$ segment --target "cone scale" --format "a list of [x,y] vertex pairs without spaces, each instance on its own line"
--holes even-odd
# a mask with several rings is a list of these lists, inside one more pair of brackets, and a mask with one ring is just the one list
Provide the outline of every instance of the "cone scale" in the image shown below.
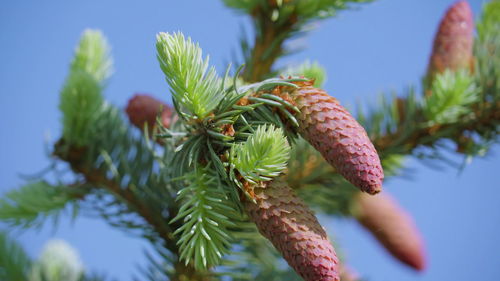
[[339,262],[326,233],[311,210],[297,196],[284,180],[278,178],[273,181],[254,188],[254,195],[255,203],[248,200],[244,201],[244,206],[251,220],[255,223],[261,234],[269,240],[293,269],[306,281],[339,281]]

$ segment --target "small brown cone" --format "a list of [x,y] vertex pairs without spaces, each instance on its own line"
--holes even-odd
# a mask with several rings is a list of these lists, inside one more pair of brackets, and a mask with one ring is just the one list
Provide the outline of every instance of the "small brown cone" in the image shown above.
[[131,123],[135,126],[142,130],[146,123],[151,134],[157,125],[157,117],[160,116],[160,119],[163,126],[167,128],[169,127],[172,121],[173,116],[173,112],[170,106],[148,95],[144,94],[135,94],[129,101],[125,111],[127,114]]
[[371,194],[375,194],[381,191],[384,174],[378,155],[365,130],[347,110],[335,99],[322,90],[312,87],[310,83],[306,83],[290,93],[288,98],[292,99],[300,111],[296,116],[299,123],[299,133],[320,152],[327,162],[349,181],[363,191]]
[[386,193],[382,193],[376,196],[369,196],[359,193],[356,203],[357,214],[355,215],[360,224],[373,234],[382,245],[397,259],[415,269],[421,271],[425,269],[426,263],[424,245],[419,232],[413,220],[397,203],[393,198]]
[[442,19],[435,37],[427,73],[428,75],[429,83],[437,73],[441,73],[448,69],[455,71],[461,69],[471,69],[473,58],[473,44],[474,40],[473,33],[474,28],[473,15],[470,7],[467,1],[458,1],[449,8]]
[[260,233],[270,241],[292,268],[306,281],[339,281],[338,259],[326,233],[311,210],[299,199],[283,179],[278,178],[261,186],[256,186],[254,190],[256,203],[245,200],[244,206],[250,218],[256,225]]

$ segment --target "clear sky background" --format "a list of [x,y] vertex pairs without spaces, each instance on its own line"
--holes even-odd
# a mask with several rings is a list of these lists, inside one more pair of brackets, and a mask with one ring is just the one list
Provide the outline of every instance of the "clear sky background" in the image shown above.
[[[84,1],[26,1],[2,1],[0,17],[0,193],[23,184],[18,174],[38,172],[48,164],[43,148],[45,132],[49,132],[54,142],[60,135],[60,114],[58,110],[58,93],[62,86],[74,48],[82,31],[88,27],[101,29],[112,45],[116,71],[107,88],[106,98],[122,108],[134,92],[151,93],[166,101],[170,100],[169,91],[155,57],[155,33],[162,31],[181,31],[198,41],[221,73],[236,47],[240,25],[248,25],[248,20],[223,6],[221,1],[151,1],[88,0]],[[439,169],[426,167],[414,160],[408,160],[410,178],[389,180],[385,186],[414,217],[426,241],[429,265],[424,273],[416,273],[396,262],[362,229],[352,221],[321,218],[328,230],[341,244],[351,266],[371,281],[414,281],[473,280],[490,281],[499,280],[500,272],[500,186],[498,178],[500,170],[499,146],[495,146],[487,159],[477,159],[460,174],[452,168]],[[426,68],[433,37],[441,16],[453,0],[379,0],[356,11],[343,11],[338,17],[321,22],[318,28],[298,43],[305,46],[305,50],[280,62],[300,62],[305,59],[319,60],[329,74],[325,89],[345,104],[353,104],[359,99],[366,103],[375,102],[378,92],[394,90],[401,92],[407,86],[419,82]],[[29,231],[16,235],[32,256],[36,256],[45,242],[52,238],[63,238],[77,248],[87,268],[127,281],[136,270],[136,264],[144,264],[143,250],[148,244],[111,228],[99,219],[80,217],[72,224],[64,218],[56,231],[49,224],[40,231]],[[475,14],[479,13],[483,1],[469,1]]]

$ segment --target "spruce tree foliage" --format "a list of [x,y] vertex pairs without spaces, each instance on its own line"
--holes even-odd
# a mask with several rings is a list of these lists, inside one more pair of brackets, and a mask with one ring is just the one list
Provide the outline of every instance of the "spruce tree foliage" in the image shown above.
[[[232,146],[230,154],[230,162],[247,183],[255,184],[262,181],[268,181],[277,176],[285,169],[289,156],[289,146],[281,129],[276,128],[272,125],[262,125],[257,128],[252,135],[248,138],[246,142]],[[236,178],[235,183],[240,183]]]
[[66,141],[81,146],[85,146],[95,132],[91,132],[104,102],[102,92],[106,79],[111,75],[112,61],[109,56],[109,48],[105,38],[100,31],[92,30],[86,30],[83,35],[75,51],[74,59],[71,63],[70,70],[64,86],[61,92],[60,109],[63,113],[63,134]]
[[425,98],[424,115],[428,119],[430,124],[444,124],[457,122],[459,117],[464,116],[468,111],[468,106],[473,103],[477,102],[479,98],[478,94],[479,92],[472,76],[465,71],[461,71],[453,72],[447,69],[444,73],[438,74],[432,84],[431,89],[432,94]]
[[175,100],[183,106],[187,111],[180,111],[182,116],[188,118],[195,116],[200,119],[205,118],[220,102],[222,98],[220,86],[221,83],[216,74],[215,68],[211,67],[207,72],[209,61],[208,57],[203,60],[201,47],[193,43],[189,37],[187,41],[181,33],[171,35],[164,33],[160,33],[157,37],[158,60],[162,69],[165,74],[166,79],[172,90],[171,92]]
[[27,184],[19,189],[15,189],[5,194],[0,201],[0,219],[12,226],[19,226],[25,228],[38,227],[42,225],[47,218],[52,218],[56,224],[61,212],[63,212],[70,204],[76,216],[78,209],[78,200],[82,193],[81,189],[85,188],[81,186],[70,187],[68,186],[55,186],[43,181]]
[[[110,48],[104,36],[97,30],[84,30],[71,63],[68,75],[60,93],[60,106],[63,127],[60,140],[55,143],[52,153],[58,163],[68,163],[76,181],[70,182],[64,176],[55,183],[41,177],[0,198],[0,220],[20,229],[38,227],[49,219],[55,220],[69,208],[85,210],[98,215],[110,225],[149,241],[156,252],[146,254],[149,265],[141,269],[142,274],[138,280],[311,280],[284,265],[280,255],[260,233],[245,207],[256,203],[256,189],[262,204],[273,212],[272,200],[267,203],[266,190],[278,181],[283,190],[293,189],[313,210],[331,216],[355,217],[359,192],[322,158],[320,153],[299,136],[298,115],[310,113],[307,108],[300,110],[288,94],[299,90],[306,82],[320,88],[327,76],[324,69],[316,62],[280,69],[274,67],[275,61],[292,51],[286,45],[289,39],[306,33],[306,24],[335,16],[338,12],[370,1],[359,0],[319,1],[223,0],[227,6],[251,17],[256,32],[253,41],[245,37],[240,40],[242,60],[235,59],[235,65],[242,64],[235,72],[229,65],[224,75],[218,74],[195,40],[181,33],[160,32],[156,38],[157,59],[172,94],[172,103],[176,113],[167,129],[158,121],[159,133],[153,137],[162,141],[152,142],[147,129],[138,130],[127,122],[123,112],[104,100],[105,87],[113,69]],[[429,85],[424,81],[421,94],[411,85],[401,94],[382,94],[377,105],[356,107],[355,115],[378,152],[386,178],[396,176],[402,171],[404,157],[416,157],[428,161],[447,161],[443,152],[451,149],[468,158],[487,153],[490,145],[499,141],[500,117],[500,1],[492,1],[484,5],[483,13],[477,24],[477,36],[474,40],[473,67],[469,69],[448,69],[435,75]],[[0,237],[0,277],[7,280],[26,280],[31,261],[17,244],[2,233]],[[309,215],[310,211],[292,195],[287,194],[279,211],[293,215],[294,207]],[[307,240],[310,229],[299,229],[291,234]],[[98,276],[83,276],[84,280],[100,280]],[[314,120],[329,119],[326,113]]]
[[178,192],[177,200],[183,203],[177,215],[171,222],[172,223],[181,220],[184,224],[173,233],[179,235],[178,245],[181,251],[180,258],[185,260],[186,264],[192,260],[196,269],[203,269],[210,265],[218,264],[223,255],[228,253],[231,238],[229,234],[228,228],[236,226],[238,215],[237,207],[227,197],[224,190],[221,186],[223,183],[218,176],[213,176],[213,167],[210,165],[204,167],[197,166],[193,171],[185,176],[186,186]]
[[28,272],[32,262],[28,255],[19,243],[13,239],[5,232],[0,232],[0,280],[27,280]]

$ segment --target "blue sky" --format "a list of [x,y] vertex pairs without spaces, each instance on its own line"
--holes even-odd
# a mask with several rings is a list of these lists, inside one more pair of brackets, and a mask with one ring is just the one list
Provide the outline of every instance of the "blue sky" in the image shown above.
[[[155,33],[162,31],[181,31],[198,41],[221,73],[236,48],[240,25],[249,25],[246,18],[222,6],[222,1],[111,1],[55,1],[5,1],[0,12],[0,76],[0,191],[4,192],[23,183],[18,174],[38,172],[49,163],[44,153],[44,138],[50,134],[52,142],[59,137],[61,116],[57,109],[58,97],[74,48],[83,29],[90,27],[101,29],[112,45],[116,71],[107,88],[106,98],[122,108],[134,92],[151,93],[167,102],[170,98],[167,86],[155,58]],[[452,168],[439,169],[426,167],[417,161],[408,160],[410,178],[389,180],[385,186],[414,217],[426,241],[429,264],[427,271],[417,274],[395,262],[371,237],[352,221],[321,218],[329,231],[339,241],[352,267],[372,281],[413,280],[497,280],[500,273],[500,185],[497,177],[500,165],[499,146],[495,146],[487,159],[477,159],[460,174]],[[328,70],[326,90],[348,106],[359,100],[365,103],[375,102],[378,92],[395,90],[400,92],[409,85],[418,83],[425,71],[435,30],[442,14],[453,0],[425,0],[421,1],[379,0],[358,10],[343,12],[336,18],[321,22],[316,30],[296,43],[305,47],[304,51],[283,60],[279,64],[298,62],[308,59],[317,60]],[[87,268],[109,274],[122,280],[129,280],[135,265],[144,263],[142,251],[147,244],[111,228],[98,219],[80,217],[73,223],[64,218],[56,231],[49,224],[40,231],[27,231],[17,236],[32,256],[36,256],[49,238],[63,238],[78,249]],[[475,14],[479,13],[482,1],[469,1]]]

